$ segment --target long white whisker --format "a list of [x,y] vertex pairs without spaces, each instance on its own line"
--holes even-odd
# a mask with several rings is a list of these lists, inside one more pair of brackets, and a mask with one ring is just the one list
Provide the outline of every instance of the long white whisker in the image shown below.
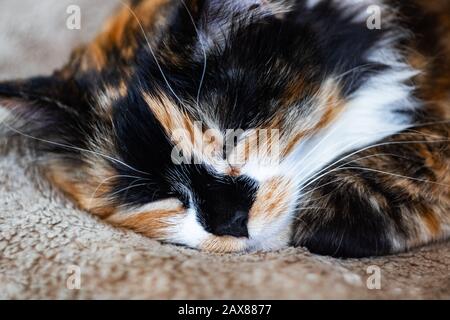
[[150,52],[153,57],[160,72],[166,84],[171,92],[174,96],[180,103],[181,105],[185,105],[181,99],[175,92],[173,88],[170,84],[163,70],[161,65],[158,60],[154,51],[151,45],[144,28],[140,20],[132,8],[122,0],[119,0],[122,4],[124,6],[128,9],[133,16],[137,22],[145,39],[148,46]]
[[450,188],[450,185],[445,184],[437,182],[424,179],[416,178],[398,174],[393,173],[385,171],[375,169],[360,167],[341,167],[343,168],[339,168],[339,170],[360,170],[378,173],[389,175],[406,179],[420,182],[433,184],[436,185],[445,187]]
[[115,175],[105,179],[100,183],[91,195],[88,202],[88,208],[90,208],[93,200],[95,198],[98,191],[101,187],[103,185],[109,181],[113,179],[120,178],[134,178],[140,180],[144,179],[142,177],[126,175]]
[[[444,124],[450,123],[450,120],[446,120],[442,121],[425,123],[420,123],[408,125],[408,128],[398,134],[401,134],[410,130],[414,128],[418,128],[427,126],[431,125]],[[325,137],[320,140],[312,150],[308,152],[308,153],[304,158],[304,160],[299,162],[297,165],[300,166],[304,164],[307,160],[309,156],[310,155],[322,144],[324,140],[329,138],[329,136],[333,133],[332,129]],[[367,136],[366,137],[362,137],[359,139],[355,141],[349,143],[343,148],[346,148],[358,143],[364,140]],[[310,165],[301,169],[299,173],[297,175],[299,176],[305,172],[309,171],[308,170],[313,164]],[[377,135],[384,132],[380,131],[379,132],[373,133],[373,135]],[[422,135],[427,136],[433,137],[433,135],[431,135],[423,133]],[[422,143],[426,143],[429,141],[425,141]],[[391,131],[385,131],[387,132],[385,133],[389,132]],[[379,145],[374,145],[377,146],[381,146]],[[444,142],[446,141],[442,141],[440,142]],[[396,134],[392,135],[395,136]],[[337,145],[338,143],[334,144]],[[439,136],[434,136],[437,137]],[[365,150],[367,149],[362,149]]]
[[206,73],[207,67],[207,56],[205,47],[199,31],[197,27],[194,19],[191,13],[184,0],[181,0],[192,22],[194,28],[198,36],[198,39],[200,43],[203,52],[204,64],[197,95],[196,100],[197,107],[199,108],[199,102],[202,88]]
[[450,140],[439,140],[437,141],[414,141],[394,142],[390,142],[375,144],[361,149],[349,154],[346,156],[338,160],[327,166],[321,170],[311,177],[312,181],[306,183],[306,185],[302,187],[302,190],[309,185],[314,182],[317,181],[317,178],[313,178],[318,176],[319,174],[319,179],[323,177],[323,175],[320,175],[322,173],[327,170],[331,168],[342,161],[347,159],[357,154],[370,149],[383,146],[392,145],[410,144],[425,143],[439,143],[446,142],[450,141]]
[[[340,180],[336,178],[336,179],[318,186],[311,190],[308,190],[306,193],[300,194],[300,197],[297,204],[303,203],[304,201],[304,197],[309,195],[322,188],[328,185],[335,183],[339,181]],[[309,202],[319,200],[329,195],[331,193],[327,193],[329,194],[326,194],[314,199],[308,199]],[[301,189],[299,192],[301,193],[304,189]]]
[[133,182],[127,187],[119,190],[109,195],[109,197],[113,197],[118,194],[122,193],[124,191],[128,191],[128,190],[142,186],[148,185],[148,183],[144,183],[136,185],[134,184],[140,181],[145,180],[143,179],[139,179]]
[[[309,152],[304,156],[304,160],[299,163],[299,165],[302,165],[311,154],[320,147],[320,145],[330,137],[339,127],[337,125],[336,127],[329,131]],[[303,174],[303,172],[307,171],[307,170],[310,166],[306,168],[302,168],[299,174],[299,175]]]
[[134,171],[142,174],[149,175],[149,173],[144,172],[134,168],[124,162],[102,153],[90,150],[64,144],[44,139],[32,136],[12,127],[8,124],[6,122],[1,125],[4,125],[10,130],[27,138],[37,141],[46,143],[64,148],[93,154],[97,156],[99,156],[124,166],[125,167]]
[[354,72],[355,71],[360,71],[358,70],[363,69],[369,66],[371,66],[374,64],[363,64],[346,71],[334,77],[333,78],[338,80],[347,75]]
[[[365,169],[366,168],[358,167],[346,167],[344,166],[354,161],[349,162],[318,176],[301,188],[299,192],[301,193],[304,190],[310,185],[315,182],[324,177],[330,174],[335,172],[340,171],[347,169],[357,168],[361,169]],[[409,179],[422,182],[425,182],[442,186],[449,187],[450,187],[450,185],[443,184],[436,182],[423,179],[420,179],[391,173],[391,175],[395,175],[395,176]],[[381,171],[374,169],[367,168],[366,172],[367,171],[372,171],[376,172],[379,171],[379,173],[383,173],[383,171]],[[388,172],[384,172],[384,173],[389,174]]]
[[446,124],[450,124],[450,119],[445,119],[447,120],[438,121],[434,122],[430,122],[414,124],[408,127],[411,128],[418,128],[433,125]]
[[[410,160],[410,158],[405,157],[394,154],[388,153],[378,153],[380,154],[376,154],[358,158],[347,162],[341,165],[335,169],[340,168],[352,163],[355,162],[371,158],[382,156],[391,156],[401,158],[408,160]],[[301,195],[303,197],[323,187],[336,182],[339,179],[336,179],[332,181],[324,184],[320,186],[308,191],[308,192]],[[299,190],[300,193],[307,188],[310,184],[308,184],[304,186]],[[314,179],[317,175],[315,175],[310,179]]]

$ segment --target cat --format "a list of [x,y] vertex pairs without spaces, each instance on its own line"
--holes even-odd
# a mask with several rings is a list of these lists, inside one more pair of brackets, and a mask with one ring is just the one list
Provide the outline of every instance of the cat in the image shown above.
[[[122,4],[93,41],[75,50],[66,66],[49,76],[0,83],[0,102],[10,115],[4,124],[9,134],[28,137],[36,151],[46,159],[45,176],[81,208],[116,226],[130,229],[154,239],[210,252],[227,253],[277,250],[289,246],[302,246],[317,254],[346,258],[394,254],[433,242],[446,240],[450,234],[450,5],[449,1],[309,0],[133,0]],[[378,9],[379,27],[368,23]]]

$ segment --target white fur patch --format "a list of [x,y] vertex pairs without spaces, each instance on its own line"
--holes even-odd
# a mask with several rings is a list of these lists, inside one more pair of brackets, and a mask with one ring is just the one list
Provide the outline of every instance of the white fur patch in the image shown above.
[[183,217],[175,217],[168,220],[168,221],[172,226],[167,231],[169,235],[168,241],[178,244],[184,245],[192,248],[196,248],[200,247],[202,243],[208,239],[211,235],[203,227],[198,220],[198,216],[195,209],[189,209]]
[[260,217],[254,219],[250,219],[248,225],[249,238],[248,245],[248,251],[268,251],[280,249],[287,246],[291,237],[291,224],[296,202],[292,201],[288,206],[289,208],[285,214],[280,216],[278,219],[268,219],[263,215]]
[[394,112],[398,110],[415,104],[410,98],[411,88],[401,83],[416,74],[410,70],[388,72],[372,78],[359,90],[355,93],[353,97],[347,104],[342,114],[334,121],[332,125],[313,137],[299,144],[296,149],[289,157],[284,165],[291,168],[289,171],[301,185],[316,172],[341,155],[376,142],[407,128],[409,124],[408,119]]

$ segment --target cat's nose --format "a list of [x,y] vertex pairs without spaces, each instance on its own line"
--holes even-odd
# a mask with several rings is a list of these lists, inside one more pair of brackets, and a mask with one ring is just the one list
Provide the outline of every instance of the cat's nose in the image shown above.
[[247,227],[248,217],[248,212],[238,210],[226,221],[218,225],[213,232],[215,234],[219,236],[247,237],[248,237],[248,231]]

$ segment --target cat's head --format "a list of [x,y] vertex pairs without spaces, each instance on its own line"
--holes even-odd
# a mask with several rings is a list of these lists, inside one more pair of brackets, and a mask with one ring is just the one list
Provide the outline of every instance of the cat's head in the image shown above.
[[[66,67],[51,76],[0,84],[1,103],[16,117],[7,127],[36,141],[47,158],[46,171],[50,180],[63,190],[83,208],[117,225],[133,229],[153,238],[212,251],[236,251],[279,248],[291,242],[292,226],[311,178],[339,155],[387,135],[398,128],[399,123],[388,123],[380,133],[379,123],[385,121],[386,113],[380,107],[405,98],[410,91],[398,84],[409,76],[389,77],[394,68],[403,68],[392,53],[387,39],[392,31],[387,27],[383,30],[370,30],[366,25],[364,0],[361,6],[346,7],[337,1],[243,0],[140,0],[124,4],[93,42],[75,51]],[[382,88],[398,89],[362,110],[362,106]],[[382,41],[386,53],[392,61],[385,63],[379,53]]]

